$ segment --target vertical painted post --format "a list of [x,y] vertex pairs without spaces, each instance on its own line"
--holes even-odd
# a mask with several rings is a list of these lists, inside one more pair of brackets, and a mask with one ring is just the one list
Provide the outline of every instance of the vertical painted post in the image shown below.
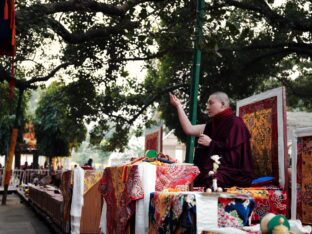
[[4,189],[2,199],[2,205],[6,205],[7,192],[8,192],[9,185],[12,173],[12,166],[15,150],[18,132],[19,124],[19,117],[21,109],[21,105],[23,94],[24,89],[19,89],[18,104],[17,102],[15,121],[14,126],[11,133],[9,150],[7,160],[5,164],[4,184]]
[[[194,55],[192,73],[191,88],[191,92],[190,113],[189,118],[192,124],[196,124],[197,116],[197,103],[198,89],[200,76],[201,54],[200,46],[202,39],[202,24],[204,13],[204,0],[197,0],[196,19],[195,37],[194,48]],[[189,136],[187,141],[186,158],[185,162],[191,163],[193,160],[195,137],[191,136]]]

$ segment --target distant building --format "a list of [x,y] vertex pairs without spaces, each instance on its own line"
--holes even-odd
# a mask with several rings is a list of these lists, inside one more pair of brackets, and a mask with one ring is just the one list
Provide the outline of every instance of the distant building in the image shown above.
[[312,112],[287,112],[287,125],[288,137],[288,141],[291,140],[291,135],[293,130],[297,128],[312,127]]
[[310,112],[287,112],[287,126],[288,152],[289,156],[291,156],[292,146],[292,134],[294,129],[301,128],[312,127],[312,113]]
[[186,147],[184,143],[180,142],[176,136],[174,134],[174,130],[171,130],[169,133],[163,136],[163,143],[162,141],[163,149],[163,153],[173,157],[175,158],[180,162],[184,162],[185,158],[186,151]]

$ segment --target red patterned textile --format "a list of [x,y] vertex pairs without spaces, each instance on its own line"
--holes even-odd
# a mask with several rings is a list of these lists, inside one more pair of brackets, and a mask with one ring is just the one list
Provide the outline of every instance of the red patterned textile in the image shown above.
[[[196,233],[197,225],[196,219],[197,215],[198,207],[196,207],[196,193],[170,192],[155,192],[150,194],[149,219],[149,234],[164,233],[183,233],[187,234],[192,233]],[[254,206],[254,200],[247,196],[238,194],[230,197],[219,197],[218,202],[218,227],[232,227],[239,228],[248,225]],[[209,207],[206,206],[205,213],[208,217],[210,213]]]
[[237,103],[237,113],[244,121],[251,134],[251,145],[254,161],[255,177],[272,176],[275,178],[276,184],[279,183],[280,188],[287,191],[288,185],[288,162],[287,139],[286,114],[286,96],[284,87],[279,87],[239,101]]
[[311,174],[312,166],[312,136],[307,136],[303,137],[298,137],[297,144],[297,202],[297,219],[299,219],[305,224],[312,224],[312,178]]
[[2,55],[15,56],[16,52],[15,43],[16,45],[15,36],[15,4],[14,0],[3,0],[5,1],[0,1],[0,55]]
[[255,199],[255,205],[254,212],[252,216],[252,223],[259,222],[264,215],[268,213],[281,214],[285,216],[287,215],[287,195],[286,191],[282,190],[275,186],[267,186],[263,187],[256,187],[242,188],[232,187],[226,191],[229,192],[247,194]]
[[66,221],[70,219],[71,197],[72,199],[72,189],[71,176],[72,174],[70,170],[69,170],[62,173],[61,180],[60,189],[63,196],[64,201],[63,212],[63,217]]
[[126,233],[128,222],[131,217],[135,211],[135,200],[143,198],[144,194],[142,183],[139,176],[137,164],[132,166],[116,167],[109,167],[105,168],[101,181],[99,189],[105,200],[107,204],[107,234],[122,233]]
[[[184,210],[184,216],[191,217],[195,215],[195,194],[186,195],[188,194],[178,193],[155,192],[150,194],[149,215],[149,234],[164,233],[192,233],[192,229],[195,230],[195,223],[191,222],[187,224],[185,217],[181,216]],[[191,218],[189,221],[193,220],[195,218]]]
[[279,176],[278,171],[278,145],[274,143],[277,142],[277,97],[274,97],[241,107],[239,115],[244,121],[252,136],[251,145],[254,158],[255,175],[258,177],[272,175],[276,178],[280,177]]
[[155,191],[161,191],[166,188],[175,188],[180,185],[186,186],[193,182],[197,175],[200,173],[198,167],[194,166],[186,165],[167,165],[163,166],[158,166],[156,170],[156,187]]

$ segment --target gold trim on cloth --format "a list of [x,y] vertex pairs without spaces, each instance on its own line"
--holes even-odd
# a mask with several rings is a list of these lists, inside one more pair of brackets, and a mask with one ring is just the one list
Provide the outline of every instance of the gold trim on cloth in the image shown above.
[[101,180],[103,173],[103,171],[87,170],[85,170],[84,181],[84,194],[86,194],[97,182]]

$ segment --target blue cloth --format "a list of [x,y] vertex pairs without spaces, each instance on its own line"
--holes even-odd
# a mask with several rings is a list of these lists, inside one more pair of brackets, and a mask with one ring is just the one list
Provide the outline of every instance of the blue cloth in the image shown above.
[[269,183],[274,181],[274,177],[270,176],[263,176],[265,177],[260,177],[256,179],[252,180],[252,185],[260,184],[261,182],[261,184],[265,183]]
[[243,225],[246,226],[250,225],[249,224],[249,218],[254,208],[255,204],[254,200],[252,199],[249,200],[235,199],[234,202],[229,203],[225,208],[226,213],[227,212],[230,212],[234,210],[236,210],[239,216],[243,221]]

